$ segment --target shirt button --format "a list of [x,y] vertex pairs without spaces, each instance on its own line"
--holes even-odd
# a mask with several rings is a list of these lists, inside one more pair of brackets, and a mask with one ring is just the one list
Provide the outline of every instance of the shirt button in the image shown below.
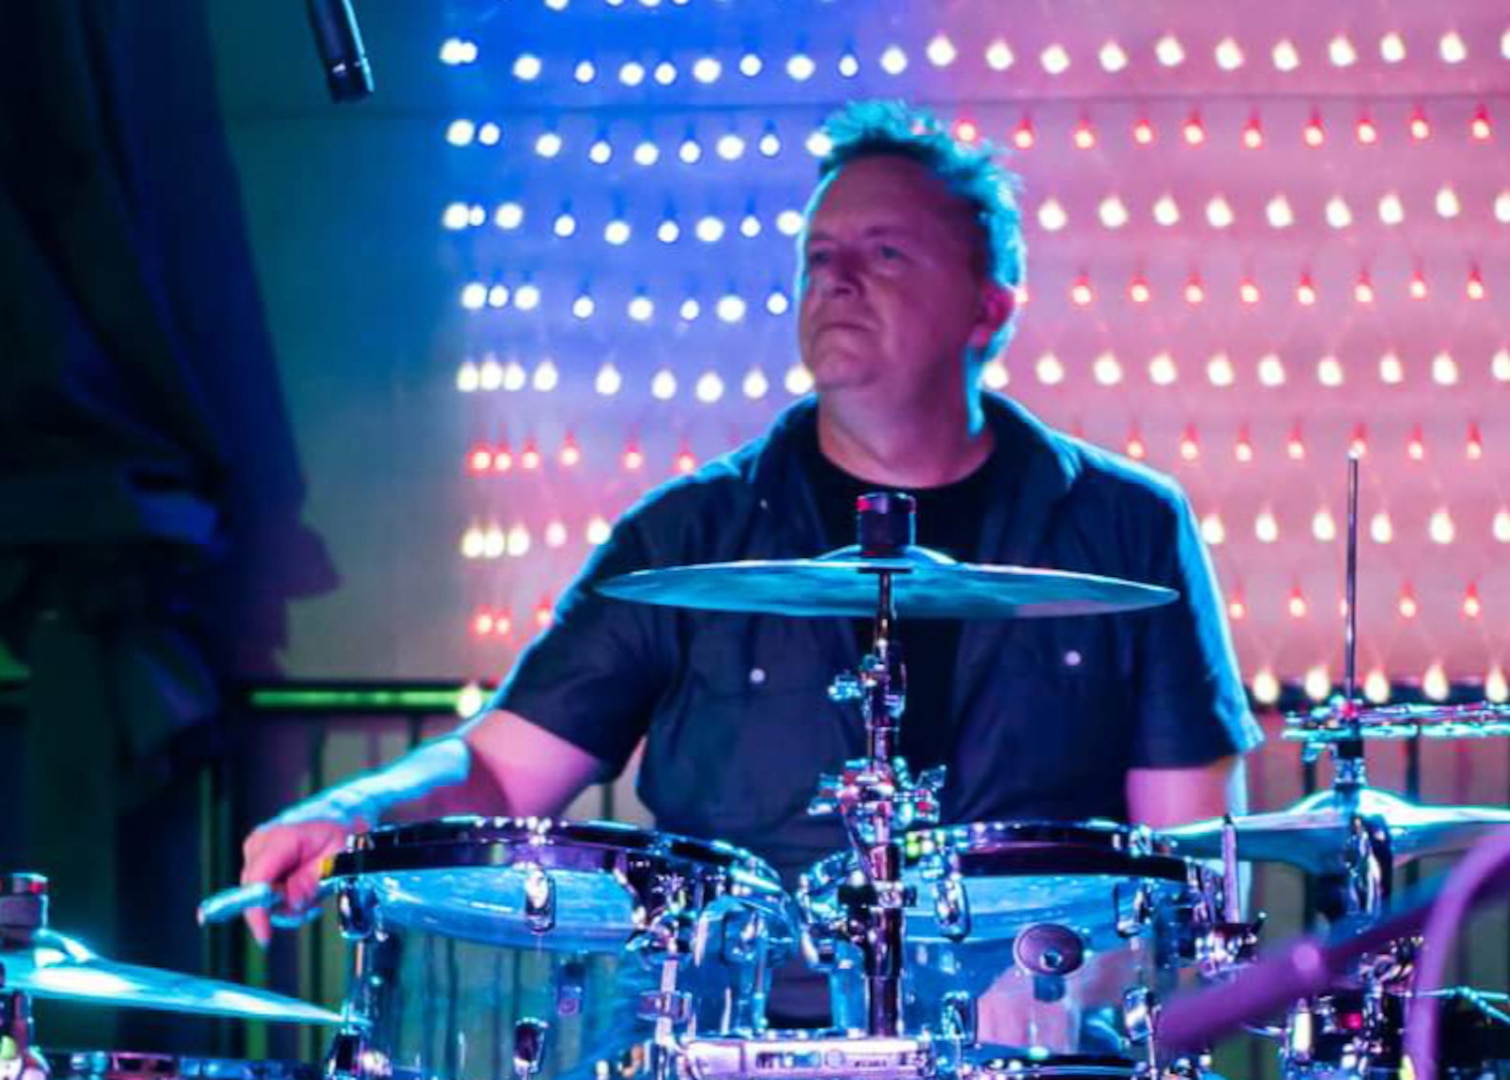
[[761,667],[755,667],[750,670],[748,678],[751,685],[760,685],[764,683],[766,679],[766,672]]
[[1064,654],[1064,664],[1068,667],[1078,667],[1082,662],[1082,656],[1080,651],[1071,649]]

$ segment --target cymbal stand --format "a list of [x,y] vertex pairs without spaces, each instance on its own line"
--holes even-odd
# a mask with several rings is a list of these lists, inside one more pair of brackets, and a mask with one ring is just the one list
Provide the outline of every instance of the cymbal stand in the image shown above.
[[907,572],[889,563],[915,541],[915,500],[900,494],[872,494],[858,499],[857,528],[861,556],[878,558],[876,608],[872,648],[854,673],[840,674],[830,688],[831,700],[858,703],[866,725],[866,756],[846,762],[841,774],[823,776],[809,813],[841,815],[865,882],[851,891],[842,931],[862,956],[867,992],[867,1033],[875,1037],[903,1035],[902,1000],[905,910],[915,900],[902,878],[902,835],[915,824],[936,823],[943,768],[929,770],[914,782],[904,759],[898,755],[899,722],[905,707],[905,669],[900,645],[895,637],[894,574]]

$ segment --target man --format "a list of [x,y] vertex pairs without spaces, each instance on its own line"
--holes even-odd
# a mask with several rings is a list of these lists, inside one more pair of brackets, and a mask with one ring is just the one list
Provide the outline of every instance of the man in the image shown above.
[[[246,841],[244,881],[275,881],[295,909],[309,902],[322,856],[385,813],[556,815],[587,785],[616,775],[643,739],[640,793],[662,829],[741,844],[773,863],[787,881],[845,843],[837,822],[804,813],[820,775],[863,749],[860,719],[826,700],[826,683],[858,660],[863,643],[847,621],[682,611],[603,599],[593,584],[634,569],[742,559],[810,557],[853,541],[854,496],[873,489],[904,490],[917,497],[919,542],[965,560],[1083,570],[1174,587],[1181,598],[1165,608],[1124,616],[1051,620],[901,623],[910,690],[901,747],[915,767],[947,763],[944,820],[1111,817],[1160,827],[1244,808],[1240,755],[1257,744],[1210,568],[1187,502],[1171,481],[1049,430],[1019,407],[978,389],[980,365],[1010,336],[1024,253],[1012,181],[985,153],[955,144],[935,122],[894,104],[853,104],[828,124],[834,148],[824,161],[801,241],[799,345],[817,394],[785,411],[764,437],[656,490],[626,514],[562,600],[554,625],[529,648],[485,714],[391,767],[314,798],[260,828]],[[260,940],[270,932],[265,912],[250,918]]]

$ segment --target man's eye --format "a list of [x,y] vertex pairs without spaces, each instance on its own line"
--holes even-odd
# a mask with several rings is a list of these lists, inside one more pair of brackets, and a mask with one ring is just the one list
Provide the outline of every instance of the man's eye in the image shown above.
[[806,261],[808,266],[817,266],[824,265],[830,261],[830,254],[826,251],[812,251],[807,254]]
[[881,258],[885,260],[897,260],[903,258],[904,254],[901,249],[891,245],[880,245],[877,250]]

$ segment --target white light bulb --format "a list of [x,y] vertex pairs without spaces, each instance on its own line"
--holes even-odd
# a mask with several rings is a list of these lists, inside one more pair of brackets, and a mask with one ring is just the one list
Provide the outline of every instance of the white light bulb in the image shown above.
[[702,147],[694,138],[689,137],[682,142],[678,149],[679,160],[688,165],[696,164],[702,158]]
[[502,364],[494,357],[490,355],[480,366],[479,373],[479,386],[481,390],[489,392],[495,391],[503,387],[504,377],[504,369]]
[[1392,543],[1394,536],[1392,521],[1387,512],[1380,511],[1374,514],[1370,521],[1369,531],[1370,537],[1374,543],[1382,545]]
[[1392,227],[1401,224],[1404,219],[1404,207],[1399,194],[1391,192],[1381,197],[1379,202],[1378,213],[1381,223]]
[[1331,695],[1332,684],[1328,669],[1323,665],[1318,665],[1309,669],[1304,677],[1303,686],[1304,691],[1308,698],[1314,702],[1321,702]]
[[1100,385],[1111,387],[1121,383],[1123,374],[1121,365],[1114,355],[1108,352],[1102,354],[1095,359],[1092,366],[1093,376]]
[[812,156],[821,158],[827,156],[832,150],[832,139],[827,133],[821,130],[816,130],[806,140],[806,149]]
[[778,289],[771,292],[767,297],[765,306],[768,313],[774,316],[780,316],[786,314],[790,308],[790,301],[784,292]]
[[597,72],[595,65],[590,60],[582,60],[574,67],[573,78],[580,84],[589,84],[596,78]]
[[986,60],[989,67],[998,72],[1008,70],[1015,61],[1013,52],[1005,41],[999,38],[992,41],[986,51]]
[[781,212],[777,217],[776,222],[778,230],[784,235],[790,237],[795,236],[801,231],[804,219],[799,211],[789,209]]
[[596,309],[596,304],[592,297],[584,294],[575,298],[572,305],[572,313],[574,317],[584,320],[592,317]]
[[743,139],[736,134],[727,134],[719,138],[716,144],[716,151],[721,158],[727,161],[734,161],[743,156],[746,147]]
[[1271,388],[1276,388],[1284,385],[1286,381],[1286,373],[1282,362],[1279,356],[1271,353],[1266,355],[1259,360],[1257,367],[1257,373],[1261,385]]
[[1430,700],[1439,702],[1445,701],[1450,694],[1450,683],[1440,662],[1435,662],[1429,666],[1422,679],[1422,694]]
[[510,298],[510,292],[506,286],[500,283],[489,287],[487,295],[487,305],[495,309],[500,309],[507,306]]
[[1390,32],[1383,36],[1380,41],[1379,50],[1381,59],[1386,63],[1395,64],[1402,62],[1406,58],[1407,52],[1405,42],[1400,34],[1396,32]]
[[1300,64],[1300,59],[1295,46],[1289,39],[1283,39],[1273,47],[1272,58],[1274,67],[1281,72],[1290,72],[1296,70]]
[[1266,206],[1266,217],[1271,227],[1277,229],[1283,229],[1292,226],[1294,222],[1293,211],[1287,198],[1282,193],[1270,199]]
[[594,164],[605,165],[612,159],[613,153],[612,145],[605,139],[600,138],[594,141],[589,148],[588,155],[590,161]]
[[664,244],[674,244],[680,239],[680,226],[674,219],[665,219],[657,227],[657,239]]
[[701,314],[701,307],[699,302],[693,298],[688,298],[683,301],[679,308],[679,315],[682,320],[686,322],[692,322],[697,320]]
[[648,166],[655,164],[659,159],[660,153],[659,149],[654,143],[647,140],[636,145],[633,156],[637,165]]
[[1040,205],[1038,213],[1039,226],[1046,231],[1053,232],[1061,230],[1068,224],[1067,214],[1057,199],[1050,197]]
[[930,62],[936,67],[942,68],[951,65],[957,57],[957,49],[946,35],[940,34],[930,40],[926,50],[926,54]]
[[632,233],[631,227],[627,222],[620,219],[616,219],[609,222],[604,229],[604,240],[611,245],[620,246],[628,242]]
[[1444,351],[1434,356],[1432,362],[1432,378],[1435,383],[1442,386],[1452,386],[1457,384],[1459,380],[1459,366],[1452,356]]
[[748,78],[753,78],[759,75],[763,69],[763,62],[759,56],[751,52],[742,56],[739,62],[739,69],[742,75]]
[[563,213],[558,216],[553,224],[553,230],[556,236],[563,238],[569,238],[575,234],[576,228],[576,220],[570,213]]
[[739,228],[741,236],[747,239],[757,238],[762,233],[762,227],[759,218],[752,214],[746,214],[741,220]]
[[1494,205],[1494,215],[1497,221],[1503,224],[1510,224],[1510,188],[1500,192],[1496,197]]
[[1125,69],[1128,64],[1128,57],[1124,49],[1116,41],[1107,41],[1098,52],[1098,59],[1101,66],[1107,73],[1117,73]]
[[507,534],[506,553],[511,557],[522,557],[530,551],[532,542],[528,529],[523,524],[517,524],[510,528]]
[[1492,535],[1497,542],[1510,544],[1510,509],[1501,508],[1495,515],[1492,522]]
[[1448,509],[1443,508],[1437,510],[1431,515],[1428,525],[1428,536],[1433,543],[1440,545],[1450,545],[1456,538],[1455,524]]
[[677,387],[677,381],[673,373],[668,369],[662,369],[653,376],[651,384],[651,394],[659,400],[669,400],[674,397]]
[[477,391],[480,386],[480,376],[477,364],[473,361],[467,360],[459,367],[456,382],[457,388],[460,392],[469,393]]
[[442,223],[445,228],[453,231],[465,229],[468,225],[470,220],[470,208],[466,203],[449,203],[443,214]]
[[880,65],[887,74],[894,76],[902,74],[908,66],[908,61],[905,53],[899,46],[890,46],[883,51],[880,58]]
[[1255,520],[1254,530],[1256,539],[1261,543],[1270,544],[1277,542],[1279,538],[1279,528],[1277,520],[1273,512],[1266,509],[1259,514]]
[[717,317],[725,323],[734,323],[742,320],[745,316],[747,308],[745,301],[736,295],[729,294],[723,296],[718,300],[715,308]]
[[1155,44],[1155,53],[1159,63],[1166,67],[1176,67],[1185,60],[1185,51],[1178,38],[1171,34],[1166,34]]
[[798,82],[803,82],[812,77],[816,70],[816,66],[812,58],[804,54],[797,54],[788,59],[786,69],[789,77]]
[[1053,353],[1046,353],[1039,358],[1035,365],[1035,372],[1041,384],[1050,386],[1062,383],[1065,377],[1065,369],[1063,364]]
[[1166,386],[1174,384],[1177,379],[1177,367],[1169,353],[1163,352],[1152,358],[1149,364],[1149,378],[1155,385]]
[[1120,197],[1113,195],[1103,199],[1099,207],[1099,217],[1104,227],[1108,229],[1117,229],[1126,225],[1129,219],[1129,215],[1126,207]]
[[528,384],[528,374],[522,364],[516,360],[510,360],[502,369],[502,390],[513,393],[523,390]]
[[600,368],[595,377],[594,384],[595,391],[599,394],[605,396],[612,396],[619,392],[623,384],[623,378],[616,366],[610,362],[605,362]]
[[646,73],[643,65],[631,60],[622,65],[619,72],[620,82],[627,87],[637,87],[643,83]]
[[1155,222],[1164,227],[1172,227],[1180,221],[1180,212],[1177,204],[1171,194],[1166,193],[1157,200],[1153,208],[1153,214]]
[[518,56],[514,62],[512,70],[514,77],[520,81],[531,82],[538,78],[542,72],[543,66],[539,57],[533,54],[526,53]]
[[769,390],[769,381],[759,368],[753,368],[745,376],[741,385],[742,391],[746,397],[752,400],[763,398]]
[[1215,51],[1215,59],[1219,68],[1224,71],[1234,71],[1242,67],[1245,58],[1242,49],[1230,35],[1217,44]]
[[551,392],[559,385],[559,371],[553,361],[546,359],[537,366],[532,377],[531,384],[537,392]]
[[655,66],[652,76],[658,85],[667,86],[674,84],[678,76],[677,70],[674,64],[663,60]]
[[1437,193],[1435,199],[1435,206],[1437,214],[1444,219],[1452,219],[1457,217],[1461,210],[1460,200],[1452,185],[1445,185]]
[[1494,354],[1491,363],[1491,374],[1496,381],[1503,382],[1510,382],[1510,349],[1502,348]]
[[812,376],[808,369],[799,363],[794,363],[788,370],[784,378],[784,387],[788,393],[794,396],[801,396],[810,392],[814,385]]
[[1328,55],[1331,62],[1335,67],[1344,68],[1352,66],[1357,60],[1356,50],[1349,38],[1344,35],[1338,35],[1329,42]]
[[1381,705],[1389,701],[1391,693],[1391,687],[1388,679],[1384,671],[1378,668],[1373,668],[1367,675],[1364,682],[1363,690],[1365,698],[1372,704]]
[[1329,388],[1341,387],[1344,381],[1344,371],[1341,363],[1335,356],[1322,357],[1317,366],[1317,377],[1320,384]]
[[611,534],[611,527],[607,520],[600,516],[596,516],[590,520],[587,527],[586,536],[587,541],[590,545],[599,546],[607,542]]
[[1202,516],[1200,523],[1200,529],[1203,541],[1210,546],[1220,546],[1226,542],[1226,533],[1225,526],[1220,516],[1213,512]]
[[1254,677],[1251,688],[1256,703],[1267,705],[1272,705],[1278,702],[1282,689],[1279,681],[1272,670],[1266,667],[1260,670]]
[[710,57],[701,57],[693,63],[692,74],[695,81],[707,85],[715,82],[722,76],[722,65],[717,59]]
[[1337,528],[1335,520],[1328,509],[1322,508],[1315,513],[1312,520],[1312,531],[1314,538],[1318,541],[1326,543],[1334,541],[1337,536]]
[[1229,356],[1225,353],[1218,353],[1209,359],[1207,365],[1207,374],[1209,382],[1215,387],[1224,388],[1231,387],[1235,382],[1235,369]]
[[641,295],[631,299],[627,306],[627,314],[633,320],[639,322],[647,322],[654,316],[654,303],[649,297]]
[[982,370],[982,382],[989,390],[1000,391],[1006,388],[1010,383],[1009,372],[1004,362],[998,357],[986,364]]
[[1233,224],[1235,219],[1233,211],[1225,197],[1218,195],[1209,201],[1206,210],[1207,220],[1211,227],[1217,229],[1224,229],[1229,227]]
[[1052,75],[1060,75],[1069,68],[1071,62],[1068,52],[1062,45],[1052,44],[1044,49],[1040,56],[1040,64],[1046,72]]
[[713,216],[706,216],[699,219],[695,228],[695,233],[698,239],[705,243],[715,243],[721,240],[725,234],[725,226],[722,220]]
[[1335,229],[1344,229],[1350,226],[1353,220],[1351,211],[1344,199],[1339,195],[1329,200],[1326,205],[1325,214],[1328,224]]
[[708,404],[714,403],[721,399],[724,393],[724,382],[716,372],[708,372],[700,376],[695,386],[694,391],[696,398],[701,402]]
[[476,126],[473,121],[466,119],[456,119],[451,122],[446,131],[446,139],[453,146],[467,146],[474,140],[476,132]]
[[1467,48],[1465,40],[1457,31],[1453,30],[1444,34],[1440,40],[1439,47],[1439,54],[1444,63],[1457,64],[1467,59]]
[[847,52],[840,57],[837,65],[837,69],[840,75],[845,78],[852,78],[859,74],[860,66],[858,58],[852,53]]
[[1387,385],[1398,385],[1404,381],[1404,369],[1403,364],[1397,354],[1390,352],[1380,358],[1379,371],[1381,382]]

